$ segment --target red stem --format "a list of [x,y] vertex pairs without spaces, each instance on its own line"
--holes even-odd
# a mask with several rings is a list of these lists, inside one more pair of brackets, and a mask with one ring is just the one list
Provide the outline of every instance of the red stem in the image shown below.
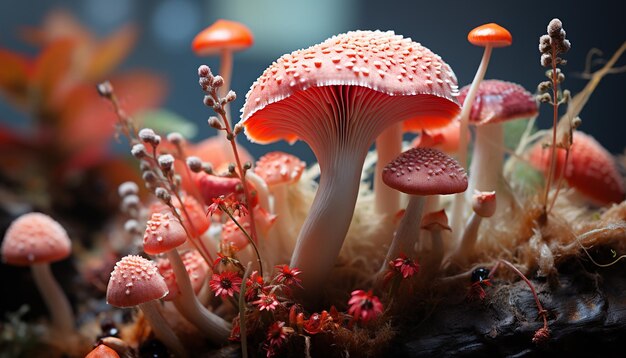
[[555,44],[551,44],[552,58],[552,74],[551,78],[552,82],[552,90],[553,94],[552,98],[553,110],[553,128],[551,148],[551,154],[550,165],[548,169],[548,174],[543,201],[543,211],[546,215],[548,213],[547,209],[548,197],[550,188],[554,174],[556,163],[556,140],[557,132],[558,110],[558,100],[557,96],[558,92],[557,73],[556,65],[557,53]]

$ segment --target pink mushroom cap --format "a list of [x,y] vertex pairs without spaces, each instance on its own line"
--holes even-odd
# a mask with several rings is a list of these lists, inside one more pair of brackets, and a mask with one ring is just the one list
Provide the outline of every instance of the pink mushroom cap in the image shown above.
[[[207,263],[197,250],[191,250],[182,254],[181,258],[184,264],[190,280],[194,293],[198,294],[203,285],[206,281],[207,275],[209,271],[209,267]],[[177,284],[175,275],[170,262],[167,258],[159,258],[156,264],[159,272],[166,282],[169,292],[162,300],[170,301],[179,296],[181,292]]]
[[152,255],[164,253],[181,245],[186,241],[187,235],[182,225],[175,219],[166,213],[157,213],[152,214],[146,225],[146,229],[144,233],[143,242],[144,251],[147,253]]
[[410,195],[435,195],[452,194],[462,192],[467,189],[468,183],[466,172],[458,162],[441,151],[431,148],[412,148],[400,154],[400,155],[383,169],[382,178],[385,184],[395,189]]
[[[324,145],[326,127],[340,130],[346,124],[335,123],[336,119],[350,122],[351,118],[334,118],[336,113],[335,103],[344,102],[353,112],[354,120],[372,122],[371,128],[378,124],[379,130],[393,123],[410,119],[418,129],[444,126],[460,111],[455,96],[457,92],[456,77],[451,69],[440,57],[421,45],[390,31],[355,31],[335,36],[317,45],[284,55],[271,65],[252,86],[246,97],[246,102],[242,111],[242,123],[250,140],[260,143],[268,143],[282,139],[292,143],[299,139],[306,141],[316,152]],[[353,91],[339,90],[342,86],[353,87]]]
[[41,263],[49,263],[61,260],[69,256],[71,252],[71,242],[64,228],[56,221],[49,216],[41,213],[32,212],[22,215],[11,223],[5,234],[1,249],[3,262],[11,265],[24,266]]
[[[530,118],[536,116],[538,112],[538,104],[533,95],[521,86],[515,83],[498,80],[485,80],[480,83],[470,114],[470,124],[477,125],[483,125],[502,122],[515,119]],[[463,104],[471,85],[462,87],[458,99]]]
[[287,153],[277,151],[268,153],[260,158],[256,163],[255,168],[255,174],[259,175],[267,184],[269,186],[294,183],[299,180],[305,168],[305,163],[295,156]]
[[131,307],[154,300],[163,298],[168,292],[168,288],[164,279],[159,273],[155,263],[137,255],[130,255],[122,258],[115,266],[110,278],[107,288],[106,299],[107,303],[117,307]]
[[425,230],[432,231],[438,230],[440,231],[444,230],[451,231],[451,229],[448,224],[448,218],[444,209],[438,211],[429,213],[423,216],[421,223],[421,228]]

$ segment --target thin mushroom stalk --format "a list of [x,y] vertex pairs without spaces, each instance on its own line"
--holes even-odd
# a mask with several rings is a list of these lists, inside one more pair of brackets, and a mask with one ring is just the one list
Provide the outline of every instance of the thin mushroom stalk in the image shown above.
[[377,161],[375,167],[374,180],[375,210],[379,215],[394,215],[400,208],[400,193],[385,185],[382,181],[382,172],[385,165],[394,159],[402,150],[402,123],[397,123],[386,129],[382,134],[377,137],[376,142]]
[[428,256],[423,261],[424,272],[423,274],[426,278],[431,277],[437,274],[443,261],[444,253],[444,248],[442,231],[446,230],[449,231],[452,229],[448,226],[448,219],[444,209],[436,212],[431,212],[423,217],[421,228],[430,232],[431,240],[431,250]]
[[33,264],[31,269],[35,282],[48,309],[52,317],[53,326],[66,334],[74,331],[75,318],[68,300],[58,283],[54,278],[51,272],[49,264]]
[[176,357],[187,357],[188,355],[184,347],[179,339],[174,332],[169,326],[167,322],[161,314],[158,307],[159,303],[155,300],[137,305],[143,313],[146,320],[147,320],[155,335]]

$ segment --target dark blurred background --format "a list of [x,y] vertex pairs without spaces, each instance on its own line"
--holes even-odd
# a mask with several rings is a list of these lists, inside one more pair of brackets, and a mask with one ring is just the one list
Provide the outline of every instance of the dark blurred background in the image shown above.
[[[216,72],[219,66],[218,58],[199,58],[191,52],[190,43],[196,33],[220,18],[236,20],[247,24],[255,34],[255,44],[252,49],[235,55],[234,76],[232,86],[239,96],[233,107],[237,115],[249,86],[273,60],[285,53],[315,44],[335,34],[355,29],[390,30],[420,42],[443,57],[453,68],[462,86],[471,81],[482,55],[482,49],[470,45],[466,39],[467,32],[476,26],[495,21],[513,33],[514,43],[510,48],[495,49],[486,77],[502,79],[520,83],[533,93],[539,82],[544,80],[544,69],[539,65],[538,38],[545,33],[548,22],[556,16],[562,20],[573,49],[564,56],[569,62],[564,68],[567,76],[564,86],[575,94],[583,88],[587,81],[577,76],[584,68],[586,55],[591,48],[601,49],[607,60],[626,39],[626,0],[605,1],[465,1],[329,0],[302,1],[290,0],[233,0],[211,1],[171,0],[74,0],[70,1],[0,1],[0,47],[31,53],[35,50],[19,41],[18,30],[25,26],[39,26],[50,9],[65,8],[96,33],[103,36],[130,22],[140,27],[139,43],[120,69],[147,68],[166,76],[169,84],[169,92],[164,107],[199,124],[198,140],[214,133],[206,125],[206,118],[211,114],[202,104],[202,94],[197,84],[196,68],[203,63],[208,63]],[[624,110],[626,102],[626,72],[605,77],[582,112],[583,125],[580,129],[593,135],[613,153],[622,153],[626,143],[623,138],[626,128]],[[14,112],[0,100],[0,121],[21,124],[23,114]],[[263,147],[245,143],[255,156],[269,150],[287,148],[284,143]],[[551,120],[549,107],[543,105],[539,121],[540,127],[546,128]],[[307,147],[299,142],[290,151],[310,158]],[[626,57],[618,63],[626,65]]]

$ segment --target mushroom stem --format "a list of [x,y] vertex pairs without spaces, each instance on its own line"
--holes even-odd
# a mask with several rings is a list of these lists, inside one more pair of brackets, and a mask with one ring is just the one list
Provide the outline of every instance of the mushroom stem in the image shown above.
[[161,314],[158,307],[158,300],[152,300],[138,305],[155,334],[156,337],[177,357],[186,357],[188,356],[183,346],[180,341]]
[[[220,98],[225,97],[230,89],[230,85],[231,81],[233,64],[233,53],[230,49],[225,49],[221,52],[220,65],[220,71],[219,75],[224,79],[224,83],[218,91],[218,95]],[[230,106],[228,103],[224,105],[225,116],[228,122],[228,127],[231,128],[232,121],[230,113]]]
[[454,254],[450,258],[450,262],[461,266],[467,263],[468,261],[474,253],[474,247],[477,240],[478,232],[480,225],[482,221],[482,217],[473,212],[468,221],[462,235],[461,240]]
[[185,266],[178,252],[174,249],[167,252],[167,256],[172,267],[180,293],[173,301],[178,311],[190,322],[203,332],[202,333],[215,343],[220,344],[226,342],[230,334],[230,325],[224,320],[201,305],[194,292]]
[[407,207],[395,233],[387,254],[386,258],[379,272],[384,272],[387,268],[389,262],[399,257],[400,253],[404,253],[408,258],[414,255],[414,245],[419,242],[421,221],[425,200],[424,196],[411,195]]
[[269,212],[272,212],[272,208],[270,206],[270,200],[269,198],[270,194],[268,186],[264,180],[259,176],[255,174],[252,170],[247,170],[245,175],[247,180],[253,185],[256,192],[258,198],[259,204],[262,208]]
[[476,127],[476,137],[473,150],[472,161],[470,171],[468,190],[465,192],[467,197],[471,198],[475,190],[482,191],[497,191],[498,182],[502,172],[504,135],[502,125],[498,123]]
[[397,123],[390,126],[386,129],[377,137],[376,142],[377,160],[375,170],[374,179],[375,207],[376,213],[383,215],[393,215],[400,209],[400,193],[384,184],[382,180],[382,172],[384,167],[402,152],[402,123]]
[[[479,67],[476,73],[462,107],[460,117],[460,128],[459,147],[457,157],[458,161],[462,167],[467,169],[467,147],[468,127],[472,106],[480,84],[484,77],[488,66],[493,46],[486,45]],[[452,231],[456,236],[461,231],[465,215],[465,202],[463,192],[455,195],[452,207],[451,224]],[[470,171],[470,179],[472,174]]]
[[433,275],[437,273],[440,267],[443,260],[444,253],[444,249],[442,235],[442,229],[437,229],[430,230],[431,240],[431,253],[425,261],[424,268],[425,273],[423,274],[427,277]]
[[326,279],[338,256],[350,225],[358,193],[362,164],[367,153],[367,147],[357,150],[346,149],[337,151],[332,155],[324,157],[317,155],[321,171],[319,187],[307,217],[300,231],[291,260],[291,267],[296,267],[302,270],[304,285],[308,292],[315,292]]
[[70,333],[74,331],[74,316],[69,302],[58,283],[54,278],[51,272],[49,264],[42,263],[31,265],[31,270],[36,284],[49,311],[52,317],[52,322],[55,327],[64,333]]
[[288,202],[288,189],[287,185],[277,185],[272,188],[274,200],[274,212],[277,216],[276,221],[276,228],[278,235],[279,249],[283,252],[292,252],[295,241],[296,234],[294,226],[294,221]]

